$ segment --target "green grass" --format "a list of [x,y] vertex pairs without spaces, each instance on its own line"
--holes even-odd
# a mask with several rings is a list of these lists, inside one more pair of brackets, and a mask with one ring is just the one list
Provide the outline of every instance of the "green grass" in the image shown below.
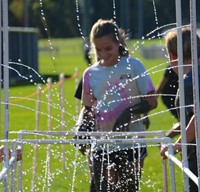
[[[66,191],[85,192],[89,191],[89,176],[86,158],[79,153],[77,155],[74,146],[65,145],[66,169],[62,171],[61,152],[61,145],[51,145],[51,168],[50,173],[52,179],[49,184],[51,184],[48,188],[48,182],[46,161],[47,153],[47,145],[40,145],[37,157],[38,166],[36,178],[36,191],[42,191],[61,192]],[[80,69],[79,78],[87,65],[82,54],[82,43],[81,39],[52,39],[50,43],[54,49],[51,49],[48,40],[39,40],[39,72],[41,75],[58,76],[61,72],[68,76],[75,74],[75,68]],[[29,85],[11,87],[9,91],[10,100],[9,127],[10,134],[8,138],[13,139],[18,135],[13,131],[26,130],[35,130],[36,126],[36,103],[37,97],[33,96],[36,91],[36,85],[34,83]],[[148,191],[152,192],[163,191],[162,174],[162,163],[158,147],[150,143],[148,145],[148,156],[145,161],[144,171],[141,184],[141,192]],[[55,80],[53,85],[52,94],[52,118],[49,120],[48,116],[47,91],[44,92],[41,97],[41,111],[39,125],[39,130],[49,130],[48,121],[52,123],[52,130],[58,131],[61,130],[60,125],[60,109],[59,86]],[[75,85],[75,79],[66,79],[64,84],[65,92],[65,131],[73,130],[76,117],[76,100],[74,99]],[[149,131],[158,130],[162,130],[166,131],[176,122],[169,112],[162,113],[166,108],[158,97],[158,107],[151,112]],[[24,191],[31,191],[33,151],[33,146],[29,144],[25,144],[23,154],[23,185]],[[138,58],[143,62],[147,70],[167,61],[165,58],[161,59],[144,59],[135,45],[143,42],[131,41],[129,46],[133,56]],[[160,67],[153,70],[156,73],[149,73],[156,87],[158,86],[163,74],[162,69],[168,64],[165,64]],[[182,174],[180,170],[176,168],[177,186],[177,191],[183,191],[182,186]],[[2,118],[0,133],[0,138],[3,139],[4,131],[3,120],[3,113]],[[144,45],[149,46],[150,43],[161,43],[155,40],[145,42]],[[44,83],[41,88],[45,90],[46,86]],[[32,135],[24,138],[34,138]],[[0,184],[0,191],[2,191],[2,184]],[[58,139],[59,138],[55,136],[51,138]],[[39,138],[48,138],[40,136]],[[2,114],[3,112],[3,105],[2,107]]]
[[53,39],[49,41],[52,45],[52,50],[51,48],[48,41],[46,40],[40,40],[39,42],[40,52],[39,63],[42,65],[39,65],[39,69],[40,73],[45,74],[56,74],[63,73],[63,72],[70,75],[74,73],[76,66],[81,72],[86,66],[86,64],[83,55],[82,44],[82,40],[79,38],[77,38],[72,39],[68,39],[66,42],[66,39]]

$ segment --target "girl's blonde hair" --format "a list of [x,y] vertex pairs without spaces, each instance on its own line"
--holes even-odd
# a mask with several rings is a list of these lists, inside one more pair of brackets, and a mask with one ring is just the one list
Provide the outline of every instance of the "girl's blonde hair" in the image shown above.
[[[96,52],[94,46],[94,39],[99,38],[110,35],[115,42],[119,43],[119,54],[122,56],[128,56],[129,54],[129,52],[125,43],[125,41],[128,37],[124,30],[123,29],[119,29],[117,25],[112,19],[108,20],[99,19],[93,26],[90,33],[90,40],[92,47],[92,51],[96,56]],[[98,60],[98,58],[95,59]]]

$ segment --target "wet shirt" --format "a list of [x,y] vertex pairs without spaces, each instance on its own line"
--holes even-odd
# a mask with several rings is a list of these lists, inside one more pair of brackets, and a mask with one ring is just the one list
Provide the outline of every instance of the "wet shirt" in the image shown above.
[[[132,106],[140,102],[140,96],[145,96],[148,92],[155,91],[155,89],[149,76],[143,64],[138,60],[133,58],[127,57],[122,57],[119,62],[115,65],[110,67],[101,66],[98,62],[93,65],[85,70],[83,78],[83,92],[82,99],[83,105],[88,106],[95,106],[96,130],[99,131],[112,131],[114,123],[119,116],[122,111],[128,107]],[[144,131],[144,127],[142,121],[137,121],[139,118],[139,116],[135,116],[132,123],[129,126],[129,131]]]
[[176,95],[178,87],[178,75],[174,72],[172,68],[167,68],[164,75],[165,78],[169,80],[168,81],[166,85],[164,87],[162,93],[165,94],[172,94]]
[[[193,82],[192,77],[193,79],[192,75],[193,77],[192,73],[192,69],[188,74],[186,74],[184,78],[184,82],[185,98],[185,103],[186,105],[190,105],[194,103],[193,100]],[[199,73],[198,75],[198,81],[200,87],[200,75]],[[198,66],[198,70],[200,74],[200,67],[200,66]],[[200,92],[200,88],[199,86],[199,90]]]
[[[193,103],[194,105],[193,96],[193,82],[192,77],[193,79],[192,69],[191,71],[187,73],[184,77],[184,85],[185,103],[186,123],[187,124],[192,116],[193,114]],[[194,154],[196,155],[196,147],[193,145],[188,145],[187,149],[188,153],[188,156],[192,156],[190,155]],[[199,73],[198,73],[199,93],[200,91],[200,66],[199,64],[198,69]],[[176,105],[179,106],[179,98],[181,95],[181,94],[178,90],[177,95],[177,100]],[[194,141],[190,143],[196,143],[195,139]],[[199,99],[200,101],[200,98]]]
[[178,117],[177,110],[172,108],[176,107],[175,106],[175,101],[176,95],[178,88],[178,76],[170,66],[168,66],[165,71],[164,76],[166,82],[161,93],[162,93],[161,98],[163,102],[174,116],[178,119]]
[[[193,97],[193,89],[192,70],[190,71],[186,74],[184,76],[184,87],[185,101],[186,109],[185,107],[187,122],[190,120],[191,116],[192,113],[193,115],[193,107],[192,105],[194,104]],[[176,105],[178,108],[180,104],[179,103],[179,99],[181,95],[181,94],[178,90],[177,94],[177,98]],[[199,83],[199,92],[200,90],[200,64],[198,67],[199,74],[197,75],[199,75],[198,79]]]

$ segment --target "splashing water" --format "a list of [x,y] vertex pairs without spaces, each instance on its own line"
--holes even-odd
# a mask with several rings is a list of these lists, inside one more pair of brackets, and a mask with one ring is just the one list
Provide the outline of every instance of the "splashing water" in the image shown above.
[[45,31],[47,32],[48,39],[49,47],[51,51],[51,57],[54,65],[55,61],[55,58],[53,50],[54,50],[52,43],[51,38],[48,32],[47,24],[43,8],[43,1],[41,0],[39,0],[40,4],[39,2],[40,6],[40,11],[42,18],[43,23]]
[[[58,178],[62,177],[61,182],[59,179],[59,186],[65,191],[76,191],[76,185],[80,185],[85,182],[89,182],[89,172],[87,167],[87,163],[86,159],[79,154],[77,147],[75,150],[73,145],[66,146],[65,154],[66,159],[65,166],[66,170],[62,171],[61,166],[62,162],[60,157],[63,155],[60,149],[60,145],[56,142],[48,149],[44,146],[39,144],[32,144],[25,141],[21,141],[24,147],[23,156],[23,161],[27,163],[27,166],[25,163],[23,170],[23,183],[28,183],[24,189],[24,191],[30,191],[30,174],[32,171],[32,162],[29,160],[33,158],[34,146],[37,146],[39,150],[38,159],[40,163],[40,169],[38,168],[36,179],[35,191],[51,191],[53,186],[57,186],[56,185]],[[133,46],[133,50],[131,49],[132,53],[139,49],[140,45],[145,44],[144,38],[148,37],[150,41],[151,40],[157,37],[161,37],[164,33],[160,33],[159,30],[166,28],[170,26],[175,25],[175,23],[169,24],[159,27],[155,4],[155,1],[153,0],[153,4],[155,17],[155,20],[157,27],[156,29],[150,32],[144,37],[143,37],[141,42],[137,41]],[[32,107],[26,106],[25,103],[31,101],[36,103],[37,99],[16,96],[14,92],[14,96],[11,96],[10,99],[23,99],[23,103],[18,104],[14,103],[7,103],[12,108],[18,108],[19,114],[24,108],[28,111],[32,111],[34,117],[34,113],[38,111]],[[40,114],[47,117],[45,121],[50,117],[53,121],[53,130],[58,130],[60,126],[60,115],[56,114],[49,115],[47,112],[40,111]],[[58,103],[49,104],[44,97],[41,101],[43,108],[49,105],[55,110],[60,111],[58,89],[56,88],[52,94],[57,98]],[[146,176],[142,174],[141,185],[148,185],[150,191],[156,191],[155,182],[151,180],[151,176]],[[19,125],[15,125],[10,132],[13,138],[12,134],[19,135],[18,126],[19,126],[24,130],[28,129],[26,122],[29,119],[23,119]],[[66,108],[63,112],[70,117],[70,121],[63,124],[67,131],[69,131],[69,127],[68,123],[73,125],[76,121],[77,117],[68,111]],[[79,15],[79,6],[78,0],[76,0],[76,5],[77,23],[81,36],[84,40],[84,35],[81,28],[81,19]],[[161,66],[163,66],[167,63],[162,63],[149,68],[147,72],[154,75],[165,70],[165,67],[159,71],[155,69]],[[11,65],[19,65],[27,68],[34,71],[35,74],[41,79],[42,83],[46,84],[45,80],[33,69],[21,63],[20,58],[17,62],[10,62]],[[33,78],[30,76],[21,75],[20,71],[18,71],[12,67],[9,67],[9,69],[13,70],[17,73],[19,77],[25,80],[28,80],[35,85]],[[43,2],[44,1],[40,0],[41,14],[45,30],[48,35],[48,30],[46,22],[45,15],[43,9]],[[52,60],[55,61],[55,57],[52,52],[54,48],[53,47],[50,36],[48,36],[48,42],[51,53]],[[161,116],[170,110],[162,110],[164,111],[155,112],[147,116],[150,117],[161,115]],[[116,4],[115,0],[113,0],[113,19],[116,20]],[[154,152],[161,144],[146,144],[150,148],[154,148]],[[68,108],[73,108],[73,104],[65,98],[65,102]],[[42,135],[38,133],[37,136],[43,140],[48,139],[47,136]],[[143,78],[142,74],[138,76],[131,80],[133,81],[138,78]],[[46,150],[50,150],[50,156],[45,155]],[[51,139],[61,139],[57,136],[51,136]],[[119,102],[121,100],[116,100],[111,103]],[[71,126],[70,130],[74,130],[74,126]],[[109,77],[112,78],[113,72],[112,72]],[[101,105],[103,105],[105,101],[101,101]],[[4,140],[0,140],[1,143],[5,142]],[[15,140],[8,140],[12,143]],[[44,127],[42,129],[46,130],[48,128]],[[135,174],[135,176],[139,178],[139,175]],[[1,102],[2,106],[6,103]],[[71,173],[70,176],[65,172]],[[110,175],[110,171],[108,171],[108,176]],[[108,96],[105,94],[104,99]],[[153,34],[157,31],[157,35]],[[48,168],[49,164],[52,167]],[[131,70],[129,67],[127,70]],[[187,143],[182,145],[188,145]],[[136,160],[134,164],[137,164]],[[158,191],[162,191],[159,188]],[[143,118],[139,119],[142,120]]]

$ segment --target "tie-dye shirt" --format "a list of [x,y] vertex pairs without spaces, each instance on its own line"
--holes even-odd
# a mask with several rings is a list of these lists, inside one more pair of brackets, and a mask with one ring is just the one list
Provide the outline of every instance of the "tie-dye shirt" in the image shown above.
[[[140,96],[145,96],[150,92],[155,91],[153,84],[143,64],[138,60],[134,58],[128,57],[121,57],[119,62],[113,66],[107,67],[101,65],[97,62],[85,70],[83,77],[83,88],[82,101],[83,105],[91,107],[93,105],[95,110],[96,126],[96,131],[113,131],[113,126],[122,111],[123,111],[127,108],[136,104],[140,102]],[[132,119],[132,123],[130,123],[128,130],[132,132],[145,131],[142,121],[136,121],[140,118],[139,114]]]

